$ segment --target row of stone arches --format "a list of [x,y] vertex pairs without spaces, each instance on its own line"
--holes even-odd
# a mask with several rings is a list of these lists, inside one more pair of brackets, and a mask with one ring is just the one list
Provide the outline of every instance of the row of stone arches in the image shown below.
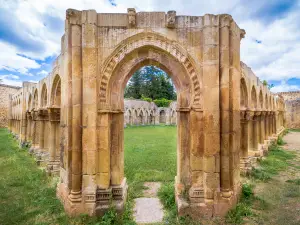
[[[281,99],[275,99],[266,88],[260,83],[255,75],[250,73],[239,60],[239,51],[240,41],[245,32],[241,30],[229,15],[215,15],[207,14],[202,17],[183,17],[173,18],[174,24],[164,24],[166,14],[154,13],[153,18],[161,16],[159,20],[148,20],[149,13],[127,18],[129,24],[124,24],[124,14],[99,15],[93,10],[67,10],[66,27],[62,42],[61,54],[57,62],[61,71],[63,88],[54,88],[55,72],[37,85],[25,85],[22,99],[27,103],[22,104],[20,124],[22,128],[16,128],[15,123],[9,128],[15,133],[20,134],[21,143],[31,139],[32,151],[42,156],[49,152],[48,168],[54,171],[60,169],[60,177],[57,194],[70,214],[88,213],[92,215],[102,214],[112,203],[122,210],[126,200],[127,186],[124,170],[124,112],[130,124],[135,118],[141,123],[149,121],[149,116],[158,117],[158,122],[168,121],[168,110],[128,110],[135,107],[124,107],[124,90],[128,80],[136,70],[146,65],[155,65],[166,71],[173,80],[177,91],[177,107],[169,111],[171,117],[176,117],[177,127],[177,175],[175,179],[175,195],[180,215],[188,214],[194,217],[223,215],[238,201],[240,190],[240,144],[242,145],[248,161],[252,156],[249,150],[260,153],[256,146],[257,140],[263,139],[266,147],[279,131],[278,117],[284,114],[284,109],[278,109]],[[61,94],[57,99],[61,106],[53,102],[52,92]],[[114,32],[105,32],[103,27],[110,28],[114,26]],[[115,21],[109,27],[104,21]],[[31,104],[25,101],[31,94]],[[60,142],[60,155],[56,151]],[[47,128],[51,133],[45,136]],[[60,167],[57,159],[59,156],[61,161]],[[152,27],[145,32],[144,27]],[[243,121],[248,121],[246,125],[241,125]],[[179,30],[170,32],[170,28]],[[192,43],[191,40],[203,40]],[[142,26],[135,30],[134,26]],[[10,116],[11,122],[16,120]],[[105,20],[98,20],[99,16]],[[99,32],[85,32],[89,30]],[[175,35],[166,36],[171,33]]]

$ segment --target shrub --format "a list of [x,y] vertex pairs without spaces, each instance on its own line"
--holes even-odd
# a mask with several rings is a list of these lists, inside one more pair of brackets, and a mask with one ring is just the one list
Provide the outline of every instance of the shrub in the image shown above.
[[152,102],[152,99],[144,96],[145,95],[142,95],[141,100],[147,101],[148,102]]
[[164,99],[166,98],[163,98],[159,99],[155,99],[154,102],[158,107],[169,107],[169,106],[172,101],[173,100]]
[[283,141],[282,136],[279,136],[277,140],[277,143],[278,145],[282,145],[287,144],[285,143],[287,142]]

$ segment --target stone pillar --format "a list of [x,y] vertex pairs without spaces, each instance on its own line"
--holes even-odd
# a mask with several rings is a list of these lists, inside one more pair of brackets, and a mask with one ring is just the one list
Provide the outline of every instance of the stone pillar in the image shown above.
[[9,98],[8,103],[9,101],[8,110],[8,129],[11,133],[12,131],[12,96],[13,95],[9,94]]
[[259,135],[259,115],[257,113],[259,112],[256,112],[254,117],[253,118],[253,151],[258,151]]
[[265,131],[266,135],[266,140],[270,139],[269,138],[269,112],[266,113],[265,122],[265,126],[266,130],[265,128],[266,133]]
[[264,144],[264,140],[266,139],[265,136],[265,112],[263,112],[261,113],[260,128],[261,140],[260,142],[263,146]]
[[38,127],[40,128],[39,133],[39,147],[40,151],[44,151],[44,137],[45,133],[44,135],[45,127],[45,122],[41,116],[40,115],[39,122],[40,126]]
[[57,142],[59,142],[59,140],[57,138],[57,127],[59,124],[59,117],[60,119],[59,109],[53,108],[49,108],[48,112],[49,116],[50,125],[49,142],[49,160],[47,166],[47,172],[52,175],[53,174],[58,174],[60,168],[59,167],[59,163],[57,151]]
[[82,183],[82,58],[81,45],[82,41],[81,18],[81,12],[78,12],[77,17],[75,22],[71,21],[70,26],[71,34],[72,36],[70,49],[71,51],[71,57],[72,63],[71,67],[72,75],[72,114],[72,152],[71,154],[72,160],[71,164],[72,172],[71,192],[70,193],[69,198],[72,203],[81,202],[82,190],[81,191]]
[[240,139],[241,145],[240,164],[241,173],[243,174],[247,174],[251,168],[251,167],[248,154],[248,138],[249,134],[248,129],[249,119],[250,121],[249,114],[246,113],[248,112],[242,111],[241,112],[241,132]]
[[248,125],[248,154],[253,151],[254,147],[254,112],[252,111],[247,111],[247,117],[249,118]]

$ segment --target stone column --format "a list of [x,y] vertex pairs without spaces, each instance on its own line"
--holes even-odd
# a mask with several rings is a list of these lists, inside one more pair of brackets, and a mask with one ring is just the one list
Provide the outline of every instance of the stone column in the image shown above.
[[72,174],[71,193],[70,191],[69,199],[74,203],[81,202],[81,198],[82,192],[81,193],[82,181],[82,58],[81,45],[82,41],[81,18],[81,12],[78,12],[78,20],[70,24],[71,33],[72,37],[71,42],[71,57],[72,63],[71,67],[72,75],[72,136]]
[[253,136],[254,126],[254,122],[253,118],[254,116],[254,112],[250,111],[247,111],[247,117],[249,118],[248,125],[248,153],[252,151],[253,151],[254,145],[253,146],[254,140],[253,142],[254,134]]
[[12,96],[13,95],[9,94],[9,98],[8,103],[9,101],[8,110],[8,129],[11,133],[12,131]]
[[247,174],[250,169],[250,165],[248,153],[248,138],[249,134],[248,129],[249,119],[250,121],[249,114],[246,113],[248,112],[242,111],[241,112],[241,132],[240,139],[241,145],[240,164],[241,173],[243,174]]
[[261,141],[260,143],[264,145],[264,140],[266,139],[265,136],[265,112],[262,112],[261,116],[260,127]]
[[253,118],[253,151],[258,151],[259,135],[259,117],[258,112],[256,112],[254,117]]
[[45,127],[45,122],[41,116],[40,115],[39,122],[40,126],[39,129],[40,127],[39,134],[39,147],[40,151],[43,151],[44,149],[44,137],[45,133],[44,135]]
[[269,138],[269,112],[266,113],[265,121],[266,139],[267,141]]
[[59,142],[59,140],[57,140],[57,127],[59,123],[59,119],[60,117],[59,113],[59,109],[54,108],[50,108],[48,111],[50,124],[49,143],[49,159],[47,167],[47,172],[50,174],[57,174],[59,171],[59,162],[57,159],[57,142]]

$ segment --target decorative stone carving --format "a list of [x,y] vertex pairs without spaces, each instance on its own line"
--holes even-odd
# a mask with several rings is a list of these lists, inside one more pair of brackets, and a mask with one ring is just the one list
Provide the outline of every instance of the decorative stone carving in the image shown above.
[[168,11],[167,16],[167,27],[170,28],[175,28],[176,20],[176,11]]
[[133,8],[128,8],[128,23],[130,28],[134,28],[136,25],[136,10]]

